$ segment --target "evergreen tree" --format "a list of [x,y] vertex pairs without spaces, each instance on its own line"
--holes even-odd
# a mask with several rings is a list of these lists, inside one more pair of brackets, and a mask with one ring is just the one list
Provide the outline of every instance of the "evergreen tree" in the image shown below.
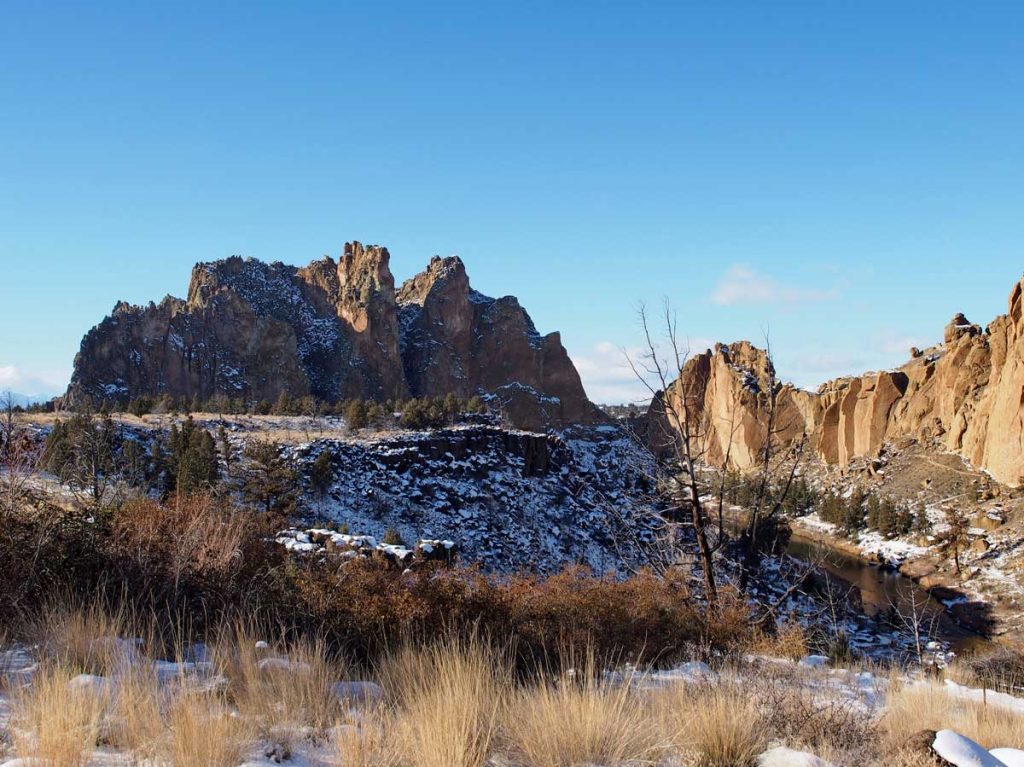
[[272,414],[279,415],[296,415],[298,412],[298,407],[296,401],[286,390],[282,390],[279,395],[273,407]]
[[334,457],[332,451],[328,448],[324,448],[317,456],[310,470],[310,485],[317,499],[318,512],[325,496],[335,478],[335,471],[333,463]]
[[219,479],[219,468],[214,440],[208,431],[198,426],[190,415],[186,419],[180,429],[176,425],[172,425],[169,438],[170,458],[168,468],[172,486],[180,493],[189,494],[198,490],[214,487]]
[[361,399],[353,399],[349,403],[345,411],[345,419],[349,429],[355,431],[361,430],[367,426],[369,421],[366,402]]
[[266,513],[291,514],[297,506],[296,475],[289,462],[282,456],[278,445],[265,440],[254,440],[246,446],[244,453],[248,460],[243,472],[242,493],[246,501],[262,508]]

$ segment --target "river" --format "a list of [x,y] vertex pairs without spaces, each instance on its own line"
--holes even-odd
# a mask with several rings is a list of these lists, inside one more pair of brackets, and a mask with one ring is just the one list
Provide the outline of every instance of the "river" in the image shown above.
[[903,615],[912,615],[915,607],[924,615],[934,637],[947,643],[958,653],[976,651],[987,645],[989,640],[957,623],[942,604],[914,581],[892,569],[882,567],[823,544],[806,540],[794,535],[786,552],[800,560],[818,562],[829,577],[859,588],[864,614],[873,617],[894,608]]

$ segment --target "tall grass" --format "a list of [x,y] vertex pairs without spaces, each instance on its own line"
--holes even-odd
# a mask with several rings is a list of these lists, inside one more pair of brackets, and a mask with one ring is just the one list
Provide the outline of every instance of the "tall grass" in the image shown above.
[[580,670],[565,670],[554,683],[529,686],[515,695],[506,719],[505,731],[511,749],[524,763],[541,767],[572,767],[583,764],[599,764],[611,767],[628,764],[651,763],[665,750],[666,743],[642,700],[632,690],[629,682],[613,684],[602,680],[591,657]]
[[100,736],[104,715],[110,702],[109,695],[105,690],[90,686],[78,687],[68,686],[73,674],[66,668],[47,667],[39,672],[30,686],[16,691],[12,701],[13,707],[10,734],[17,753],[49,767],[83,767],[87,764]]
[[336,729],[334,742],[337,755],[343,767],[401,767],[401,747],[394,737],[395,723],[394,714],[382,707],[376,706],[370,709],[345,718]]
[[185,689],[178,692],[170,706],[167,717],[168,735],[161,744],[159,761],[164,761],[173,767],[237,767],[243,756],[247,739],[246,724],[238,717],[233,715],[219,695]]
[[144,630],[136,615],[123,603],[113,607],[97,602],[85,606],[68,604],[50,604],[27,620],[23,632],[42,640],[42,651],[46,661],[76,672],[107,676],[115,674],[130,666],[138,649],[133,639],[140,637]]
[[340,713],[338,702],[333,690],[334,683],[343,678],[343,664],[333,657],[324,641],[320,639],[296,638],[265,649],[258,648],[257,643],[268,635],[251,622],[237,622],[219,642],[214,652],[215,661],[230,681],[230,698],[241,716],[250,723],[261,737],[279,739],[293,729],[306,726],[323,731],[335,723]]
[[651,704],[652,714],[675,751],[685,754],[696,767],[749,767],[755,764],[757,756],[764,751],[767,744],[767,727],[756,700],[749,690],[736,683],[723,680],[717,683],[678,684],[652,695]]
[[401,746],[403,764],[413,767],[482,767],[491,750],[511,684],[511,664],[507,653],[495,650],[479,639],[472,637],[466,640],[448,639],[421,649],[405,647],[381,664],[381,680],[387,694],[397,707],[394,734]]
[[898,746],[910,735],[926,730],[951,729],[979,743],[987,749],[999,747],[1024,748],[1024,717],[1018,712],[1002,706],[952,696],[947,689],[938,683],[922,682],[898,688],[890,693],[883,723],[891,743]]

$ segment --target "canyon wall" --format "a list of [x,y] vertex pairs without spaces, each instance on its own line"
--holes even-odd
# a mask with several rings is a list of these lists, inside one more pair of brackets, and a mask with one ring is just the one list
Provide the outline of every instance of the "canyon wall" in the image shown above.
[[1011,290],[1007,311],[983,329],[958,313],[945,329],[942,343],[925,350],[911,349],[911,359],[897,369],[831,380],[812,393],[776,382],[767,353],[746,342],[719,346],[687,361],[678,380],[655,400],[648,415],[648,435],[655,447],[663,450],[673,430],[665,413],[682,412],[685,401],[693,429],[701,432],[705,461],[746,471],[756,464],[767,440],[772,386],[776,394],[775,436],[780,446],[792,446],[803,434],[814,453],[828,464],[845,465],[855,458],[876,455],[885,443],[911,438],[939,450],[954,452],[1007,485],[1020,485],[1024,479],[1024,318],[1022,314],[1023,279]]

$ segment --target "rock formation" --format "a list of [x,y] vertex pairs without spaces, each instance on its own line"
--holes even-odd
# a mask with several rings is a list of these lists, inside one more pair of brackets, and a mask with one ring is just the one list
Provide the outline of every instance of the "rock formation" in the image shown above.
[[[957,454],[1003,483],[1017,486],[1024,482],[1024,279],[1010,293],[1008,311],[983,329],[958,313],[946,327],[942,343],[926,350],[912,350],[911,359],[898,369],[833,380],[823,384],[815,394],[775,382],[780,445],[793,444],[803,433],[819,458],[830,464],[845,465],[855,458],[876,455],[884,444],[908,438]],[[706,461],[743,470],[754,466],[767,437],[768,387],[775,378],[766,353],[745,342],[717,347],[687,361],[680,378],[662,395],[678,405],[685,395],[693,421],[705,435]],[[655,445],[667,429],[660,398],[649,412],[649,432]]]
[[599,412],[586,398],[580,379],[556,333],[541,336],[515,297],[489,298],[472,289],[460,258],[433,258],[427,269],[396,290],[386,248],[347,243],[339,261],[326,257],[301,268],[237,257],[194,266],[186,301],[170,297],[144,307],[118,303],[112,314],[86,334],[77,357],[65,404],[105,401],[122,404],[139,395],[208,399],[218,395],[249,401],[274,400],[282,391],[329,401],[357,397],[381,400],[413,396],[488,395],[495,397],[518,426],[532,427],[599,420]]

